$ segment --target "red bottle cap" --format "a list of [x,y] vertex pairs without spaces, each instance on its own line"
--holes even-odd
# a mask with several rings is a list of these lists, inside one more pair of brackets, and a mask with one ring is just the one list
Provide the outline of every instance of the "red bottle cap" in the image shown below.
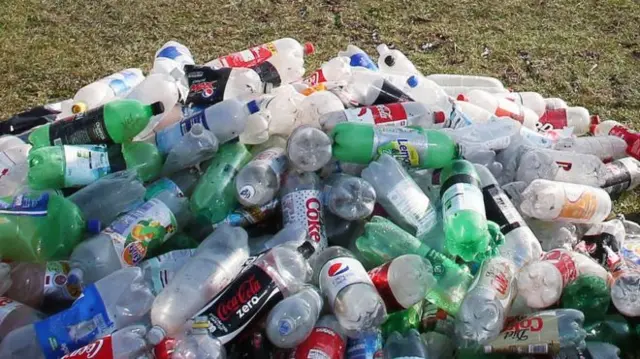
[[457,97],[458,102],[459,101],[463,101],[466,102],[468,101],[467,97],[463,94],[459,94]]
[[601,120],[598,115],[592,115],[590,119],[591,121],[589,131],[591,134],[595,134],[595,132],[597,125],[601,123]]
[[446,118],[446,117],[445,113],[441,111],[438,111],[434,113],[434,120],[436,124],[444,123]]
[[315,48],[313,44],[314,43],[308,42],[307,41],[304,45],[304,54],[306,55],[310,55],[314,53],[315,53]]

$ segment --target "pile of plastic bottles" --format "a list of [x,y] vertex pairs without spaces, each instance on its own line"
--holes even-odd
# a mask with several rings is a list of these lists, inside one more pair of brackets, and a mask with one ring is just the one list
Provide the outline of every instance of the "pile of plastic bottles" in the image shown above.
[[0,144],[0,358],[131,358],[198,358],[389,359],[486,358],[617,358],[621,351],[632,353],[640,332],[640,226],[612,213],[612,200],[640,185],[640,135],[615,121],[601,121],[586,110],[533,92],[510,92],[495,78],[444,74],[423,75],[402,52],[380,44],[377,62],[352,44],[305,78],[304,59],[315,51],[313,45],[286,38],[196,65],[188,48],[171,40],[158,50],[146,77],[139,69],[126,69],[81,88],[72,99],[31,109],[2,122]]

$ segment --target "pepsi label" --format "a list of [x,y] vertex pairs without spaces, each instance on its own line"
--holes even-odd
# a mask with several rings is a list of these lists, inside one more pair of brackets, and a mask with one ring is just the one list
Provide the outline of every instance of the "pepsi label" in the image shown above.
[[357,259],[349,257],[339,257],[327,261],[321,269],[319,276],[319,285],[321,290],[326,296],[329,303],[333,304],[339,293],[342,289],[353,284],[364,283],[374,286],[372,282],[363,266]]

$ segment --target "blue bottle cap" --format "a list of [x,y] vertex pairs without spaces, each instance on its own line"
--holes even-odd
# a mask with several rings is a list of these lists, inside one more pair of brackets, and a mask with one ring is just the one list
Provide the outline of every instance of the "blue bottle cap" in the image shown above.
[[95,219],[91,219],[87,221],[87,231],[91,233],[92,234],[99,234],[101,231],[101,223],[99,220]]
[[416,76],[412,76],[407,79],[407,83],[411,88],[415,88],[418,84],[418,80]]
[[250,113],[253,114],[259,111],[260,109],[260,108],[257,101],[255,100],[253,100],[249,102],[248,101],[247,106],[248,108]]

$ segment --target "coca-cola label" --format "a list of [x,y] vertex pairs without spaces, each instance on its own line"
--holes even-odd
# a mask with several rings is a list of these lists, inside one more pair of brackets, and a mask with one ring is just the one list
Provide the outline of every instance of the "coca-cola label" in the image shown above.
[[388,272],[389,274],[389,269],[392,262],[388,262],[388,263],[373,269],[368,272],[369,277],[373,283],[384,302],[388,312],[398,311],[399,310],[406,309],[406,307],[402,306],[396,299],[390,286]]
[[102,338],[83,347],[63,356],[61,359],[113,359],[112,336],[107,336]]
[[409,120],[405,109],[401,103],[394,103],[392,104],[380,105],[349,109],[344,110],[348,122],[353,122],[364,123],[374,125],[380,125],[407,126]]
[[298,345],[293,356],[296,359],[343,359],[345,353],[346,343],[338,333],[329,328],[323,327],[315,327],[305,341]]
[[16,309],[24,305],[11,299],[7,297],[0,297],[0,325],[1,325],[8,315]]
[[492,221],[499,225],[502,233],[505,235],[518,228],[527,226],[523,219],[506,194],[500,187],[492,184],[483,188],[484,207],[485,205],[487,219]]
[[284,226],[290,225],[303,227],[307,229],[308,236],[315,246],[315,252],[317,253],[325,249],[328,243],[324,226],[324,222],[323,207],[321,201],[321,192],[318,190],[299,190],[285,195],[282,199],[281,204]]
[[541,259],[547,261],[555,266],[561,274],[563,281],[563,287],[576,279],[578,274],[577,268],[575,263],[570,255],[567,251],[560,249],[555,249],[546,253]]
[[226,289],[215,297],[197,316],[205,315],[209,318],[211,334],[221,340],[224,345],[231,341],[259,314],[264,312],[283,299],[283,295],[273,279],[260,267],[253,265],[240,274]]
[[373,284],[361,262],[354,258],[348,257],[339,257],[330,260],[325,263],[320,270],[319,277],[319,285],[320,289],[326,296],[330,305],[333,305],[340,291],[344,288],[353,284],[362,283]]
[[488,344],[484,346],[485,353],[506,353],[529,354],[538,354],[557,353],[560,349],[560,339],[558,327],[558,317],[556,311],[544,311],[525,318],[520,320],[512,321],[508,323],[498,337]]
[[308,86],[312,87],[320,83],[327,82],[327,80],[322,69],[318,69],[309,76],[302,81]]
[[243,68],[256,66],[272,57],[273,55],[277,53],[277,49],[274,43],[268,43],[250,48],[243,51],[230,54],[219,58],[209,63],[217,67],[230,67]]
[[544,114],[540,117],[539,121],[540,125],[537,129],[541,132],[545,132],[552,129],[562,129],[568,126],[567,115],[567,110],[563,108],[559,109],[546,110]]

